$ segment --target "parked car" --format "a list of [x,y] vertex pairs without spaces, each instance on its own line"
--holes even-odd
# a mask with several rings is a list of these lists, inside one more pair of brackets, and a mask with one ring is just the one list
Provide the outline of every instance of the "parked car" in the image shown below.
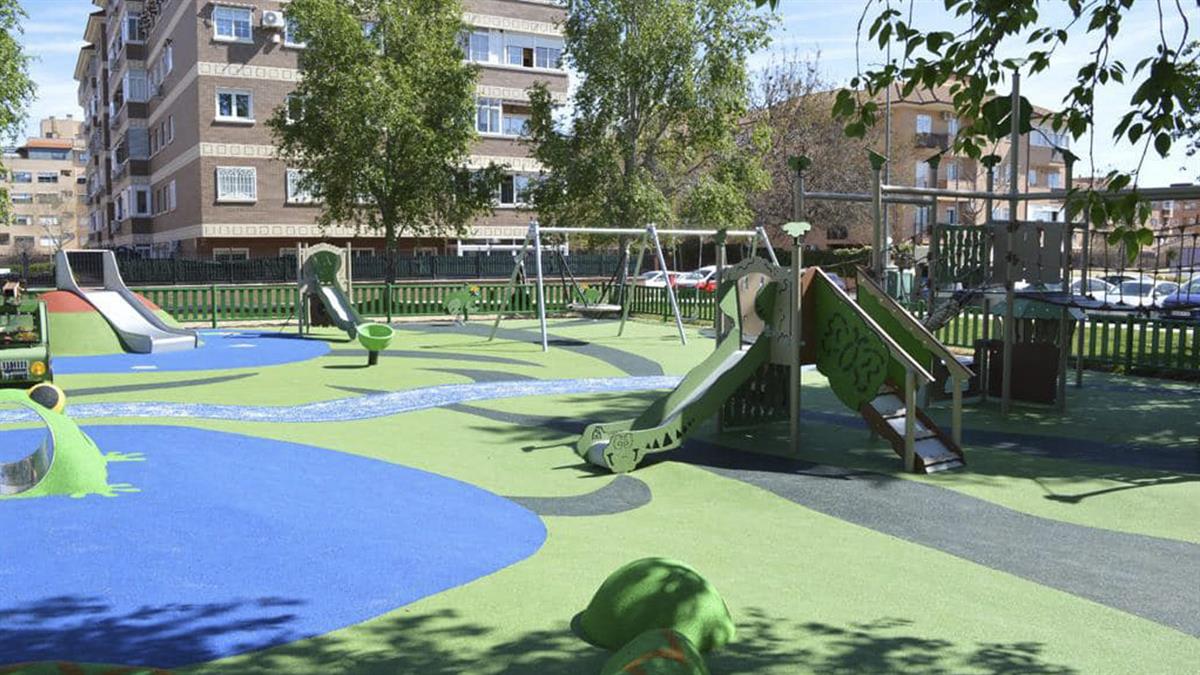
[[1118,291],[1118,286],[1097,277],[1088,277],[1086,287],[1081,279],[1077,279],[1071,283],[1070,288],[1071,295],[1087,295],[1096,299],[1103,299],[1106,295]]
[[1115,290],[1107,292],[1104,297],[1105,303],[1111,305],[1132,306],[1145,308],[1160,306],[1163,299],[1179,289],[1179,285],[1173,282],[1158,280],[1148,276],[1142,277],[1120,283]]
[[693,271],[680,275],[677,280],[677,286],[681,288],[696,288],[704,284],[710,280],[715,280],[716,266],[705,266]]
[[672,271],[665,272],[658,270],[641,273],[635,284],[639,286],[664,288],[668,282],[674,287],[678,285],[678,279],[680,273]]
[[1194,313],[1200,312],[1200,277],[1193,277],[1191,281],[1174,292],[1162,298],[1159,305],[1163,309],[1176,311],[1181,310],[1194,310]]
[[1100,279],[1115,286],[1124,282],[1137,280],[1137,275],[1130,273],[1123,273],[1121,274],[1110,274],[1098,277]]

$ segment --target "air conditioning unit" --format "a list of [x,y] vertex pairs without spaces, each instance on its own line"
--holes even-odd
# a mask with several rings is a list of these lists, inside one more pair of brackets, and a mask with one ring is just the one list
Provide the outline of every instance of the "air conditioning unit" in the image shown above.
[[283,13],[279,11],[263,11],[261,17],[261,25],[266,28],[273,28],[277,29],[285,27],[285,19]]

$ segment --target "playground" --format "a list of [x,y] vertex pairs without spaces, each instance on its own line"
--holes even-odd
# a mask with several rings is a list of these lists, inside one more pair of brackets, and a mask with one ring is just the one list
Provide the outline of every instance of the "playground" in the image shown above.
[[[848,406],[845,377],[818,354],[800,369],[803,404],[797,429],[760,395],[754,414],[721,406],[746,391],[722,383],[750,358],[762,382],[776,381],[764,335],[776,349],[782,336],[766,296],[775,282],[744,269],[745,300],[722,301],[729,336],[714,342],[711,326],[684,325],[686,345],[669,319],[619,319],[549,318],[544,351],[539,320],[505,319],[491,341],[491,321],[401,322],[369,367],[368,350],[337,327],[205,330],[192,351],[56,356],[53,365],[68,404],[54,413],[12,389],[0,403],[0,462],[14,462],[45,436],[37,417],[46,417],[58,462],[84,468],[0,500],[2,622],[0,672],[42,672],[28,662],[74,661],[198,672],[600,673],[619,646],[595,646],[574,621],[612,573],[633,561],[652,557],[683,561],[718,592],[733,627],[705,647],[701,669],[662,672],[765,673],[831,672],[1020,673],[1192,672],[1200,654],[1200,530],[1197,395],[1193,384],[1100,374],[1068,392],[1066,410],[1019,405],[1005,418],[994,403],[962,403],[962,468],[920,471],[922,450],[870,430],[870,419]],[[645,417],[675,387],[685,395],[678,416],[660,408],[657,430],[682,420],[682,434],[621,468],[589,455],[588,424]],[[806,319],[820,330],[854,307],[811,269],[805,283]],[[948,440],[956,423],[950,399],[921,409]],[[685,388],[704,369],[698,394]],[[653,654],[692,654],[670,646]]]

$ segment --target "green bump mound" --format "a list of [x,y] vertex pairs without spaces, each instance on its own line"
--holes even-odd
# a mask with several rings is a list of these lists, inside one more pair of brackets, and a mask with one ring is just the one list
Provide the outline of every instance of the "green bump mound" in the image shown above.
[[676,631],[665,629],[655,629],[641,634],[614,654],[605,664],[600,675],[709,675],[704,659],[688,639]]
[[727,607],[717,590],[694,569],[680,562],[662,558],[645,558],[626,564],[605,580],[579,618],[579,629],[588,641],[611,650],[619,649],[643,633],[656,629],[671,629],[683,635],[702,653],[719,648],[734,637],[735,628]]

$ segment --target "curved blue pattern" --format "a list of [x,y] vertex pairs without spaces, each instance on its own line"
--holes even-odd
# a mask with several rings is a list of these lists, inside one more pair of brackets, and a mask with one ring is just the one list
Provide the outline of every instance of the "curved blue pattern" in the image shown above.
[[321,340],[304,338],[291,333],[246,331],[200,331],[202,345],[194,350],[153,354],[126,354],[54,357],[53,366],[57,374],[199,371],[271,366],[308,360],[325,355],[331,351],[329,343]]
[[507,499],[452,479],[390,463],[314,447],[214,431],[168,426],[101,426],[86,429],[103,451],[142,452],[146,461],[109,464],[110,478],[141,490],[112,498],[49,498],[0,502],[0,663],[55,659],[177,667],[277,645],[352,625],[499,570],[536,553],[547,531],[537,515]]
[[[465,402],[507,398],[667,389],[677,385],[681,378],[670,376],[637,377],[467,383],[438,386],[366,396],[346,398],[289,406],[250,406],[154,402],[102,403],[69,405],[66,413],[76,419],[109,417],[132,418],[193,418],[258,422],[308,423],[370,419]],[[21,410],[0,410],[0,423],[34,420],[32,413]]]

